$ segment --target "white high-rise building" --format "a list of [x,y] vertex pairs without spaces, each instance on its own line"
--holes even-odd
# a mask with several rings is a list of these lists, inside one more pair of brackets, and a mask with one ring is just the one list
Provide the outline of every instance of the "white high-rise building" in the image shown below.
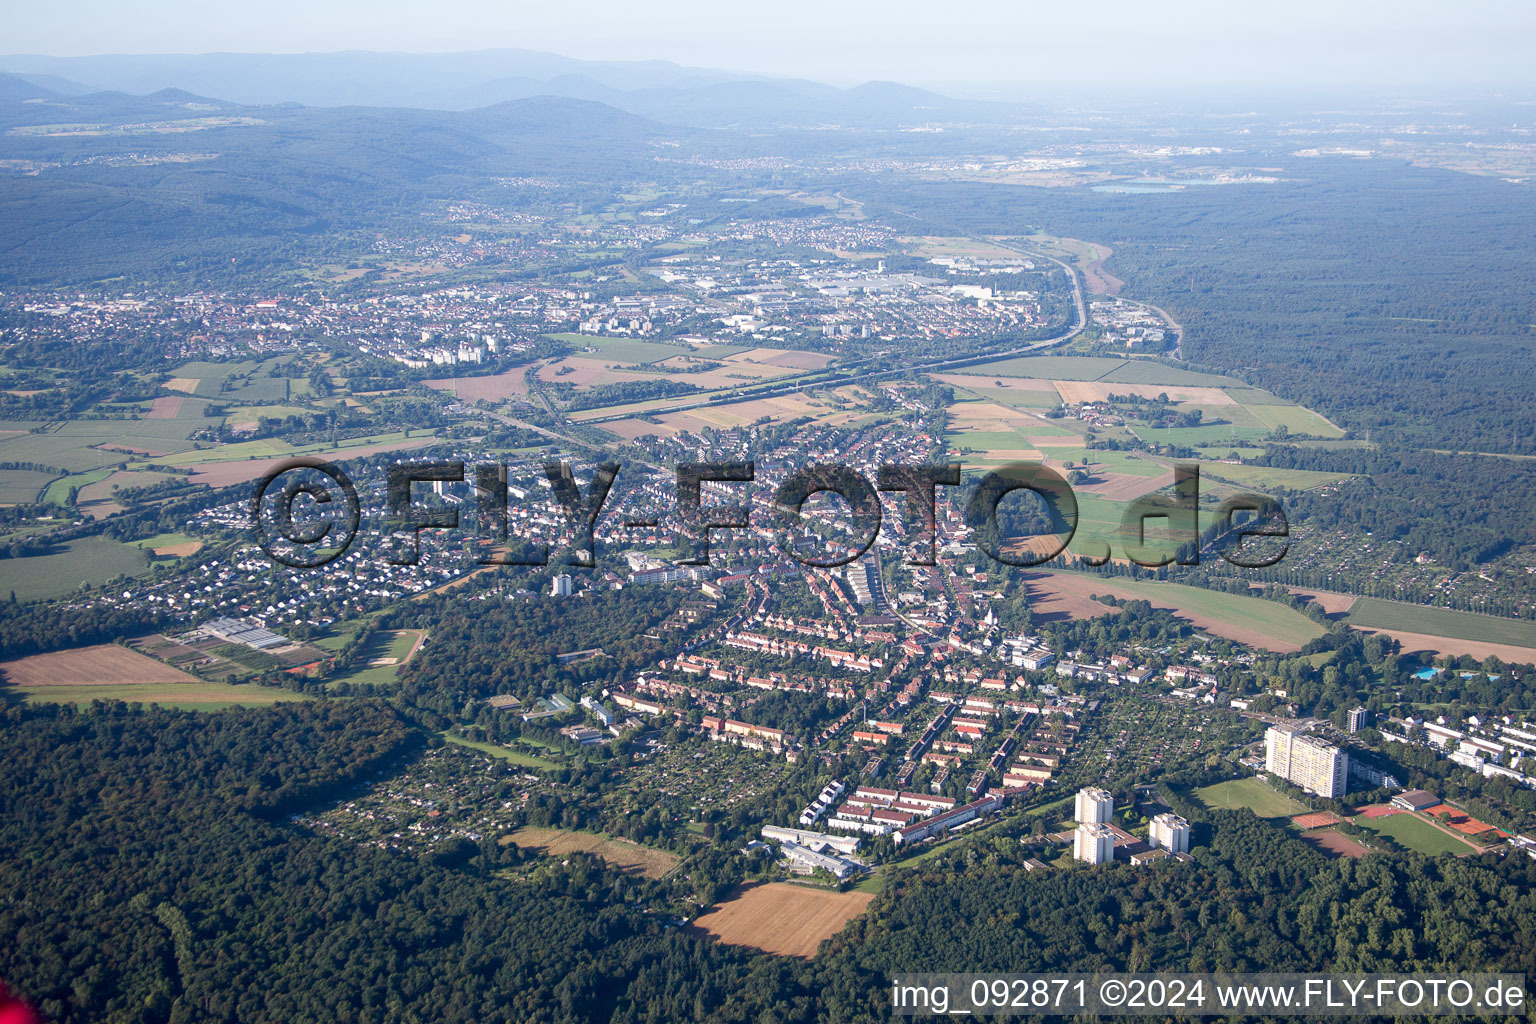
[[1077,793],[1075,803],[1075,820],[1080,824],[1104,824],[1112,819],[1114,807],[1113,798],[1108,791],[1097,787],[1087,787]]
[[1348,712],[1347,727],[1349,733],[1353,734],[1358,732],[1366,726],[1368,718],[1368,710],[1362,706],[1358,706]]
[[1170,854],[1187,853],[1190,847],[1190,826],[1186,819],[1172,813],[1164,813],[1154,817],[1149,827],[1149,843],[1152,847],[1166,849]]
[[1316,795],[1328,798],[1338,798],[1347,791],[1348,769],[1348,754],[1323,740],[1285,728],[1271,727],[1266,732],[1266,770]]
[[563,597],[571,595],[573,590],[573,579],[570,575],[562,574],[554,577],[552,581],[551,592],[551,596]]
[[1074,834],[1074,859],[1095,865],[1113,862],[1114,857],[1115,837],[1109,826],[1102,824],[1080,824]]

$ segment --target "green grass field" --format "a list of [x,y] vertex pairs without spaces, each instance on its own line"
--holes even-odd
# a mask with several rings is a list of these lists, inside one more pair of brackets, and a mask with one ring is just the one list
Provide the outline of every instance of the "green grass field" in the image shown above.
[[1373,598],[1358,598],[1347,616],[1348,624],[1370,628],[1397,630],[1463,640],[1536,648],[1536,623]]
[[1134,360],[1124,363],[1098,379],[1103,382],[1114,383],[1182,386],[1235,387],[1243,386],[1241,382],[1229,377],[1197,372],[1143,360]]
[[1259,598],[1241,596],[1174,583],[1114,577],[1105,581],[1105,590],[1126,591],[1157,604],[1172,606],[1178,611],[1205,618],[1238,630],[1248,631],[1298,647],[1323,634],[1323,628],[1302,614],[1280,603]]
[[155,703],[163,706],[202,711],[221,710],[236,706],[261,707],[276,703],[311,699],[301,694],[278,688],[208,682],[120,685],[70,685],[26,687],[16,689],[28,703],[71,703],[88,704],[93,700],[117,700],[129,702]]
[[[412,631],[381,631],[374,634],[367,648],[360,656],[360,666],[351,673],[327,680],[328,687],[342,682],[355,683],[384,684],[394,683],[397,679],[399,668],[407,661],[416,643],[418,632]],[[328,650],[339,650],[351,633],[344,637],[325,638],[317,645]],[[392,664],[374,665],[369,662],[391,658],[396,660]]]
[[1474,849],[1469,844],[1451,836],[1413,814],[1401,813],[1378,818],[1356,818],[1356,823],[1363,827],[1391,837],[1405,847],[1430,856],[1446,853],[1457,855],[1466,854]]
[[1197,789],[1192,793],[1200,802],[1213,809],[1233,809],[1246,808],[1263,818],[1288,817],[1306,812],[1309,808],[1286,794],[1279,792],[1262,779],[1251,777],[1223,782]]
[[44,492],[56,478],[58,474],[36,470],[0,470],[0,505],[25,504],[37,501]]
[[541,769],[552,769],[560,766],[550,760],[500,745],[472,740],[443,731],[442,736],[447,742],[473,750],[526,767]]
[[99,537],[87,537],[68,542],[49,553],[0,561],[0,595],[7,596],[13,590],[22,601],[56,597],[75,592],[83,582],[102,583],[124,573],[132,577],[145,571],[149,560],[147,554],[134,546]]
[[185,544],[198,542],[198,538],[192,537],[186,534],[177,532],[171,532],[156,535],[131,542],[133,546],[145,550],[151,550],[161,547],[170,547]]
[[1353,474],[1214,463],[1201,463],[1202,480],[1207,476],[1228,480],[1243,485],[1262,489],[1283,488],[1294,490],[1307,490],[1350,478]]

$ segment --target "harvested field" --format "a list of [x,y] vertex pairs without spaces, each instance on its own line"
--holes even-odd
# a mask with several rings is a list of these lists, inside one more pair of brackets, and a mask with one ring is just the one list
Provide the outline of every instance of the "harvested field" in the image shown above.
[[526,364],[495,375],[437,379],[423,381],[427,386],[436,390],[449,392],[466,402],[485,401],[499,402],[513,396],[527,395],[527,386],[525,376]]
[[838,933],[875,898],[872,894],[855,892],[839,893],[786,883],[768,883],[747,886],[739,890],[729,899],[699,916],[691,926],[696,931],[723,943],[746,946],[785,956],[813,957],[822,941]]
[[611,358],[570,356],[540,368],[536,374],[539,379],[548,383],[562,382],[578,388],[597,385],[646,380],[653,381],[664,379],[660,374],[629,369],[617,365]]
[[[1067,620],[1087,619],[1107,614],[1119,614],[1119,609],[1098,602],[1085,595],[1068,592],[1047,585],[1037,586],[1034,577],[1025,576],[1029,599],[1029,606],[1032,618],[1041,622]],[[1050,538],[1031,538],[1037,541],[1054,545],[1054,540]],[[1039,577],[1048,581],[1049,577]]]
[[1293,823],[1303,830],[1315,830],[1339,824],[1343,820],[1330,812],[1323,811],[1297,815],[1291,819]]
[[185,557],[197,553],[203,545],[202,541],[193,540],[184,542],[160,546],[151,549],[156,556],[167,557]]
[[1026,439],[1032,444],[1040,448],[1054,447],[1059,448],[1081,448],[1085,443],[1085,436],[1074,434],[1053,435],[1025,434]]
[[1465,654],[1481,660],[1494,655],[1507,663],[1520,664],[1536,663],[1536,649],[1511,645],[1409,632],[1400,630],[1367,628],[1351,623],[1352,627],[1366,633],[1376,633],[1401,641],[1403,652],[1458,656]]
[[652,423],[638,419],[624,419],[602,423],[600,428],[628,440],[632,440],[648,435],[655,435],[659,437],[671,437],[680,431],[676,424]]
[[1331,828],[1327,828],[1303,833],[1302,838],[1310,845],[1322,852],[1335,857],[1347,857],[1357,860],[1371,852],[1356,840]]
[[183,396],[159,396],[152,401],[150,409],[144,418],[151,420],[168,419],[175,419],[180,413],[184,400]]
[[769,348],[756,348],[730,356],[725,359],[726,363],[747,362],[791,370],[818,370],[832,362],[836,357],[832,355],[820,353]]
[[0,673],[7,684],[20,688],[39,686],[122,685],[169,683],[198,683],[194,677],[127,648],[111,644],[36,655],[0,663]]
[[169,380],[162,386],[167,389],[191,394],[195,392],[200,382],[200,378],[190,377],[177,377]]
[[1051,381],[1065,404],[1095,403],[1105,401],[1105,396],[1092,382],[1064,381]]
[[[288,461],[289,457],[202,463],[192,466],[191,482],[217,487],[257,480],[278,465]],[[407,450],[433,443],[434,437],[424,437],[394,442],[345,448],[327,452],[304,452],[326,460],[339,461],[385,452]]]
[[610,839],[596,834],[547,828],[526,827],[517,830],[499,841],[516,845],[522,849],[532,849],[546,856],[557,856],[572,852],[589,853],[630,873],[654,879],[663,877],[675,867],[680,859],[674,854],[621,839]]
[[1355,595],[1343,594],[1324,591],[1293,587],[1286,587],[1290,592],[1299,596],[1309,599],[1310,603],[1315,604],[1331,617],[1348,613],[1357,599]]
[[1109,473],[1097,474],[1092,482],[1077,485],[1074,490],[1095,494],[1113,501],[1124,502],[1175,483],[1172,471],[1155,477],[1136,476],[1131,474]]

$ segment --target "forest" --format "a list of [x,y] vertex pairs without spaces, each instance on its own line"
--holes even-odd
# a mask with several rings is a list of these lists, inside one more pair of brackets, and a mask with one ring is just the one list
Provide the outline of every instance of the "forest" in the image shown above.
[[887,975],[913,970],[1498,970],[1536,972],[1525,930],[1536,911],[1536,865],[1526,858],[1487,860],[1379,854],[1360,862],[1329,859],[1247,812],[1207,811],[1179,795],[1194,779],[1166,779],[1166,798],[1195,824],[1195,857],[1189,864],[1026,873],[1024,847],[1007,833],[955,846],[935,862],[902,869],[871,910],[811,962],[778,959],[698,939],[628,905],[644,884],[579,858],[541,875],[537,886],[498,877],[511,854],[489,840],[459,845],[439,856],[409,857],[298,831],[285,823],[286,813],[346,794],[349,785],[412,756],[421,736],[409,721],[379,702],[352,700],[210,716],[112,704],[4,709],[8,756],[0,765],[0,878],[13,897],[0,903],[0,927],[17,940],[0,945],[0,974],[52,1022],[163,1021],[280,1019],[293,1022],[474,1021],[871,1021],[887,1019]]

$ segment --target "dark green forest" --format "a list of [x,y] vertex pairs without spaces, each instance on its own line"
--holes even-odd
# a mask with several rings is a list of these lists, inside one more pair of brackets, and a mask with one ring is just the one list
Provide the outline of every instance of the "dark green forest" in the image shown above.
[[642,883],[577,861],[539,888],[495,877],[503,852],[490,840],[440,856],[409,857],[316,836],[286,824],[287,813],[344,794],[351,783],[413,756],[422,735],[408,719],[379,702],[358,701],[210,715],[109,705],[5,709],[7,756],[0,766],[0,871],[8,898],[0,903],[0,974],[51,1021],[679,1021],[870,1021],[887,1019],[887,976],[915,970],[1415,970],[1480,968],[1536,972],[1526,930],[1536,911],[1536,864],[1525,858],[1462,860],[1397,854],[1333,862],[1245,812],[1205,812],[1168,793],[1197,826],[1194,863],[1026,873],[1017,841],[1005,836],[958,845],[933,864],[904,870],[867,915],[811,962],[778,959],[701,941],[634,907]]

